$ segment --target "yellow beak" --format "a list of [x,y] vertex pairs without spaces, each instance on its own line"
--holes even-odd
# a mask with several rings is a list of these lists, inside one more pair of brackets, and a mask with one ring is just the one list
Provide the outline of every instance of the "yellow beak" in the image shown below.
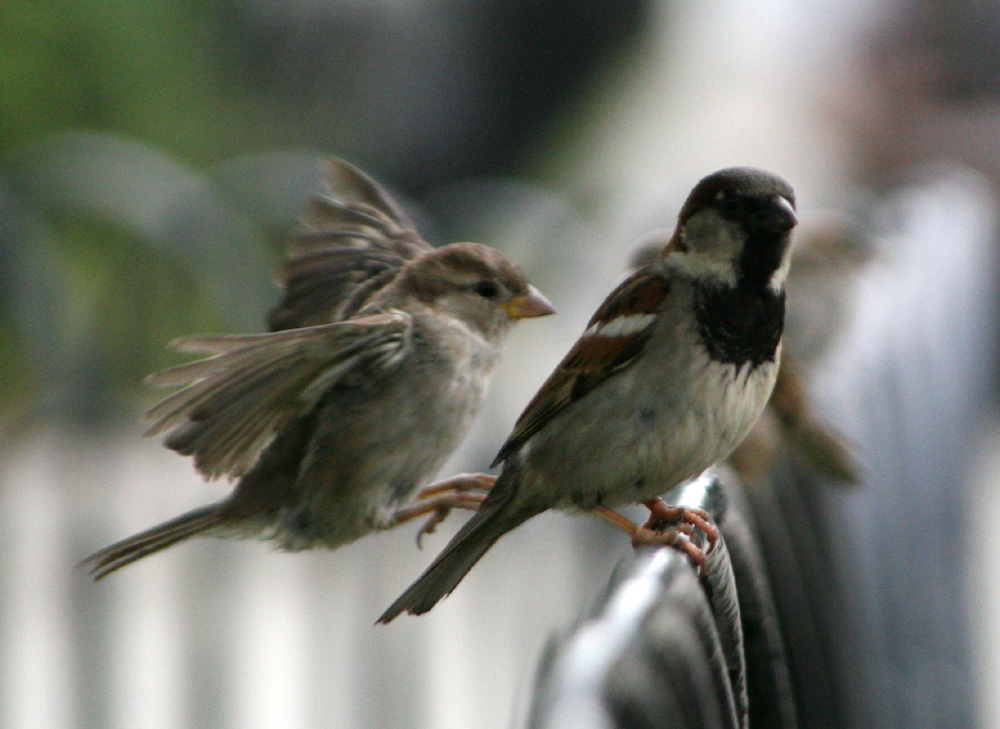
[[554,314],[555,310],[551,303],[533,286],[529,285],[527,293],[515,296],[506,303],[504,307],[510,317],[516,319],[537,317]]

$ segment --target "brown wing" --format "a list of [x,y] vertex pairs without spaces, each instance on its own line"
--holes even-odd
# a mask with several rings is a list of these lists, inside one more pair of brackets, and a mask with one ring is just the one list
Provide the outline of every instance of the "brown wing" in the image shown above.
[[288,245],[287,258],[279,271],[279,282],[285,290],[282,299],[269,314],[268,323],[271,330],[281,330],[345,320],[356,314],[370,297],[394,278],[405,263],[432,249],[419,235],[405,212],[378,183],[347,162],[332,157],[324,160],[327,193],[311,199],[303,218],[303,229],[295,235]]
[[308,413],[335,383],[373,377],[395,366],[408,352],[412,317],[402,312],[394,311],[354,320],[272,333],[249,335],[227,335],[181,339],[173,343],[180,349],[212,354],[208,357],[151,374],[146,381],[157,386],[185,386],[164,399],[146,414],[153,423],[146,435],[169,431],[165,444],[183,454],[194,456],[197,469],[209,479],[223,475],[240,476],[248,470],[277,432],[294,418]]
[[590,321],[584,333],[535,395],[519,418],[513,431],[495,459],[494,466],[503,461],[535,434],[553,417],[592,391],[608,378],[628,367],[640,353],[649,337],[654,314],[660,309],[669,292],[669,282],[646,268],[636,272],[616,288],[604,301]]

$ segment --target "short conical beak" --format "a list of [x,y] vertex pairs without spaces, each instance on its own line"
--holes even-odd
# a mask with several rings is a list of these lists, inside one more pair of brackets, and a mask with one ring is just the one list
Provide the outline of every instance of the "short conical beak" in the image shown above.
[[798,223],[792,203],[782,195],[776,195],[770,200],[771,204],[762,210],[759,217],[758,223],[763,229],[778,233],[783,233],[792,229]]
[[529,285],[527,293],[518,295],[509,300],[504,307],[510,317],[516,319],[537,317],[554,314],[555,310],[551,303],[533,286]]

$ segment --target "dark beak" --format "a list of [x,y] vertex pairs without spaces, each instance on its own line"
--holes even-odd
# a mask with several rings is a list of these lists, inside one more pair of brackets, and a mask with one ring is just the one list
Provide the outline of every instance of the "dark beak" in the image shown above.
[[770,232],[781,234],[789,231],[798,223],[792,203],[782,195],[775,195],[769,200],[767,205],[759,212],[756,223],[759,227]]

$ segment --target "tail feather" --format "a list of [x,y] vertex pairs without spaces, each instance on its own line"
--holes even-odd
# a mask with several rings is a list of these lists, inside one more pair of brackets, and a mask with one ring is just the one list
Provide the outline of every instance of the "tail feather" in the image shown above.
[[862,470],[848,444],[840,434],[825,424],[812,420],[807,420],[790,426],[786,431],[796,447],[820,473],[830,477],[843,485],[850,486],[859,485],[862,481]]
[[96,581],[137,560],[224,523],[225,518],[221,515],[219,505],[212,505],[188,512],[172,520],[122,540],[93,554],[79,563],[79,567],[89,566],[91,574]]
[[503,535],[545,509],[522,504],[512,509],[513,488],[506,494],[499,480],[491,491],[490,496],[500,498],[488,498],[476,513],[455,536],[427,569],[378,619],[377,623],[388,623],[405,611],[413,615],[425,614],[438,602],[453,591],[459,583],[485,553]]

